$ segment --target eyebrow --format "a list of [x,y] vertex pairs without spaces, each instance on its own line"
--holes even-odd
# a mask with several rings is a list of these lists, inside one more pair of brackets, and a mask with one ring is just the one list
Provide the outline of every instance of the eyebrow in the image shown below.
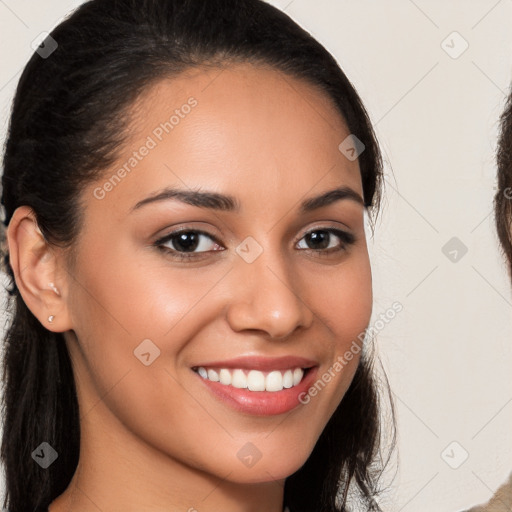
[[[206,209],[210,209],[219,211],[236,212],[240,211],[240,203],[234,196],[221,194],[214,192],[178,189],[174,188],[165,188],[165,189],[138,202],[132,207],[131,211],[138,209],[147,204],[169,200],[176,200],[194,206]],[[365,206],[363,198],[355,191],[351,187],[344,186],[331,190],[327,191],[317,196],[309,198],[303,201],[300,206],[300,213],[306,213],[328,206],[339,200],[351,200]]]

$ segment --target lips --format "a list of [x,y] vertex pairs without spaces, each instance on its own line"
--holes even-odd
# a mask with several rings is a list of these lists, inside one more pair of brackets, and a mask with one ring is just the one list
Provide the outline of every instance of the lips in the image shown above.
[[223,361],[215,361],[202,363],[192,368],[207,388],[212,392],[215,397],[238,411],[258,415],[271,415],[284,413],[294,408],[300,404],[299,395],[307,390],[314,377],[318,363],[304,358],[288,356],[276,358],[269,358],[249,356]]

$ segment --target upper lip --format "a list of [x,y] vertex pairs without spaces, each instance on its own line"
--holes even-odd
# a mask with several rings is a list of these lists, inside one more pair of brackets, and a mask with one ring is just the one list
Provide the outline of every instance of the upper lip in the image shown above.
[[316,361],[302,357],[290,356],[274,357],[252,356],[241,356],[233,359],[225,360],[212,361],[194,365],[193,368],[203,367],[206,368],[220,368],[243,369],[254,369],[262,371],[283,370],[298,368],[308,368],[318,365]]

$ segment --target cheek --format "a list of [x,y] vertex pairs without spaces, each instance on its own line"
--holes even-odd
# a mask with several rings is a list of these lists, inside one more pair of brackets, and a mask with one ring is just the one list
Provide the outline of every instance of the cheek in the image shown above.
[[[171,331],[190,323],[190,315],[195,313],[196,306],[217,281],[219,272],[214,272],[201,268],[191,270],[166,264],[163,256],[160,260],[147,253],[143,254],[127,247],[126,250],[109,253],[105,250],[100,257],[95,257],[93,261],[101,261],[100,264],[83,263],[80,269],[79,284],[74,289],[72,309],[75,314],[73,318],[75,324],[85,332],[93,329],[100,338],[122,338],[132,344],[147,338],[168,338]],[[144,251],[151,251],[145,247]]]
[[340,296],[337,313],[333,313],[333,320],[337,337],[335,361],[333,370],[340,374],[340,380],[335,407],[339,403],[352,381],[361,357],[366,330],[371,318],[373,302],[371,269],[368,257],[364,257],[355,262],[353,271],[344,277],[339,289]]
[[336,267],[328,268],[314,279],[314,285],[310,285],[308,294],[310,303],[314,308],[315,314],[330,332],[333,352],[342,353],[350,346],[353,340],[360,340],[369,323],[371,317],[373,300],[371,268],[368,256],[366,251],[361,250],[359,254]]
[[370,262],[366,252],[362,251],[360,257],[350,259],[316,279],[314,287],[310,287],[309,304],[314,305],[315,315],[323,326],[325,337],[329,342],[329,356],[327,364],[323,366],[305,399],[312,408],[321,408],[317,412],[323,419],[321,423],[325,424],[339,404],[351,384],[362,354],[364,337],[371,318],[373,298]]

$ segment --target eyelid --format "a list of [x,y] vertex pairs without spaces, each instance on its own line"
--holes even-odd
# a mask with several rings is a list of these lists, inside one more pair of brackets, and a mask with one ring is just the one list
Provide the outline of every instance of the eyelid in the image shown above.
[[217,236],[223,236],[221,235],[214,234],[210,231],[216,230],[211,224],[207,223],[208,227],[204,228],[200,226],[196,226],[195,222],[193,221],[190,223],[183,223],[176,225],[167,227],[158,231],[165,233],[162,235],[157,237],[155,241],[165,239],[171,236],[177,235],[182,232],[188,232],[192,231],[195,232],[200,233],[213,239],[218,243],[219,243]]

